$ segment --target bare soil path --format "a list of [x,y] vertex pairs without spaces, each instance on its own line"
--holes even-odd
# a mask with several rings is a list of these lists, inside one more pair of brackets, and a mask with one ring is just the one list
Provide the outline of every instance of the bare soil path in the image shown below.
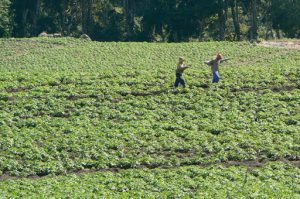
[[263,41],[258,44],[258,45],[268,47],[278,47],[294,49],[300,49],[300,40],[290,41],[278,41],[274,40],[276,41]]

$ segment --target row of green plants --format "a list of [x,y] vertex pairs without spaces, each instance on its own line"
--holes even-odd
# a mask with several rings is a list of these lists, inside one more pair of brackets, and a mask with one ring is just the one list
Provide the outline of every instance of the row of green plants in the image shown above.
[[[96,187],[96,193],[103,192],[105,197],[110,185],[101,182],[112,174],[112,178],[134,181],[131,188],[125,192],[125,196],[134,192],[136,184],[132,177],[125,177],[129,173],[140,172],[140,177],[151,175],[152,170],[146,171],[138,168],[179,167],[160,171],[175,176],[183,170],[179,177],[187,175],[185,166],[251,161],[262,162],[281,160],[291,162],[300,160],[300,106],[299,51],[290,49],[268,48],[257,46],[244,42],[239,43],[219,42],[197,43],[108,43],[86,42],[69,38],[55,39],[33,39],[12,39],[0,40],[1,49],[0,54],[0,178],[12,180],[2,182],[2,193],[16,193],[21,197],[30,195],[31,189],[17,191],[19,187],[34,187],[36,182],[44,191],[49,186],[65,184],[67,180],[74,181],[69,190],[73,191],[81,177],[75,176],[62,177],[58,182],[53,176],[82,170],[137,169],[120,174],[105,172],[95,175],[86,175],[86,186]],[[165,194],[207,196],[218,192],[213,183],[222,181],[222,169],[214,167],[215,177],[221,181],[210,179],[211,186],[201,190],[201,185],[186,193],[178,187],[183,181],[173,178],[174,190],[167,190]],[[214,57],[216,52],[221,52],[232,59],[221,67],[221,81],[218,85],[210,83],[211,79],[210,69],[201,62]],[[172,85],[175,79],[174,71],[178,57],[184,55],[192,67],[184,74],[188,84],[187,88],[172,89]],[[276,187],[277,192],[271,193],[271,188],[261,189],[263,182],[244,187],[245,193],[257,189],[257,197],[276,194],[298,194],[297,189],[289,187],[282,193]],[[24,184],[12,177],[44,176],[51,175],[44,181],[33,181],[29,179]],[[216,197],[229,196],[240,192],[229,192],[229,186]],[[286,186],[287,178],[283,177],[274,187]],[[299,168],[287,166],[295,177]],[[151,192],[153,197],[158,196],[152,191],[146,192],[145,190],[135,192],[143,195]],[[275,162],[272,166],[287,169],[283,164]],[[67,190],[51,187],[61,195]],[[239,172],[240,168],[233,167],[234,172]],[[47,194],[37,188],[37,193]],[[13,191],[8,191],[8,187],[15,187]],[[234,180],[230,186],[236,187]],[[77,193],[86,194],[91,192]]]
[[272,162],[260,168],[249,168],[242,166],[211,166],[204,168],[195,166],[167,169],[139,169],[99,172],[83,174],[69,174],[65,176],[55,177],[48,177],[37,179],[19,179],[0,181],[0,198],[300,198],[300,169],[278,162]]

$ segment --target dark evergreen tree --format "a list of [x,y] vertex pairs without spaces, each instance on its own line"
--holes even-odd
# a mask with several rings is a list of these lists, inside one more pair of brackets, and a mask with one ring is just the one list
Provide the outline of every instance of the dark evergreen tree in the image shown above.
[[300,37],[300,21],[295,19],[300,18],[300,0],[139,0],[36,0],[2,0],[0,3],[0,36],[28,37],[37,36],[40,32],[45,31],[52,33],[58,32],[68,36],[77,36],[84,33],[99,41],[165,41],[172,42],[189,41],[193,39],[201,40],[205,39],[224,40],[228,39],[233,40],[239,40],[246,39],[246,34],[248,34],[248,39],[255,40],[260,37],[267,38],[274,38],[276,32],[278,38],[283,34],[289,37]]

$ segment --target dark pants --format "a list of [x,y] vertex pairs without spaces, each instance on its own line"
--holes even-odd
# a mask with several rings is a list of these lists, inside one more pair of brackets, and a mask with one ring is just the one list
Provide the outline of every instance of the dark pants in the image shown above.
[[186,83],[183,77],[183,74],[177,73],[176,74],[176,78],[175,82],[174,87],[177,88],[179,84],[182,84],[184,88]]
[[216,72],[213,72],[213,78],[212,82],[214,83],[218,83],[220,79],[220,76],[218,71],[214,71]]

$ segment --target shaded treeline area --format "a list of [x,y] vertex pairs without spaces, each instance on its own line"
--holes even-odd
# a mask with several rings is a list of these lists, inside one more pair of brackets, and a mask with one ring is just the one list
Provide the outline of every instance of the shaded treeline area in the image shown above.
[[300,0],[0,0],[0,37],[33,37],[44,31],[51,33],[60,33],[64,36],[77,36],[84,33],[89,35],[92,39],[102,41],[157,41],[174,42],[189,41],[228,40],[232,41],[237,40],[248,40],[282,38],[280,37],[300,38]]

